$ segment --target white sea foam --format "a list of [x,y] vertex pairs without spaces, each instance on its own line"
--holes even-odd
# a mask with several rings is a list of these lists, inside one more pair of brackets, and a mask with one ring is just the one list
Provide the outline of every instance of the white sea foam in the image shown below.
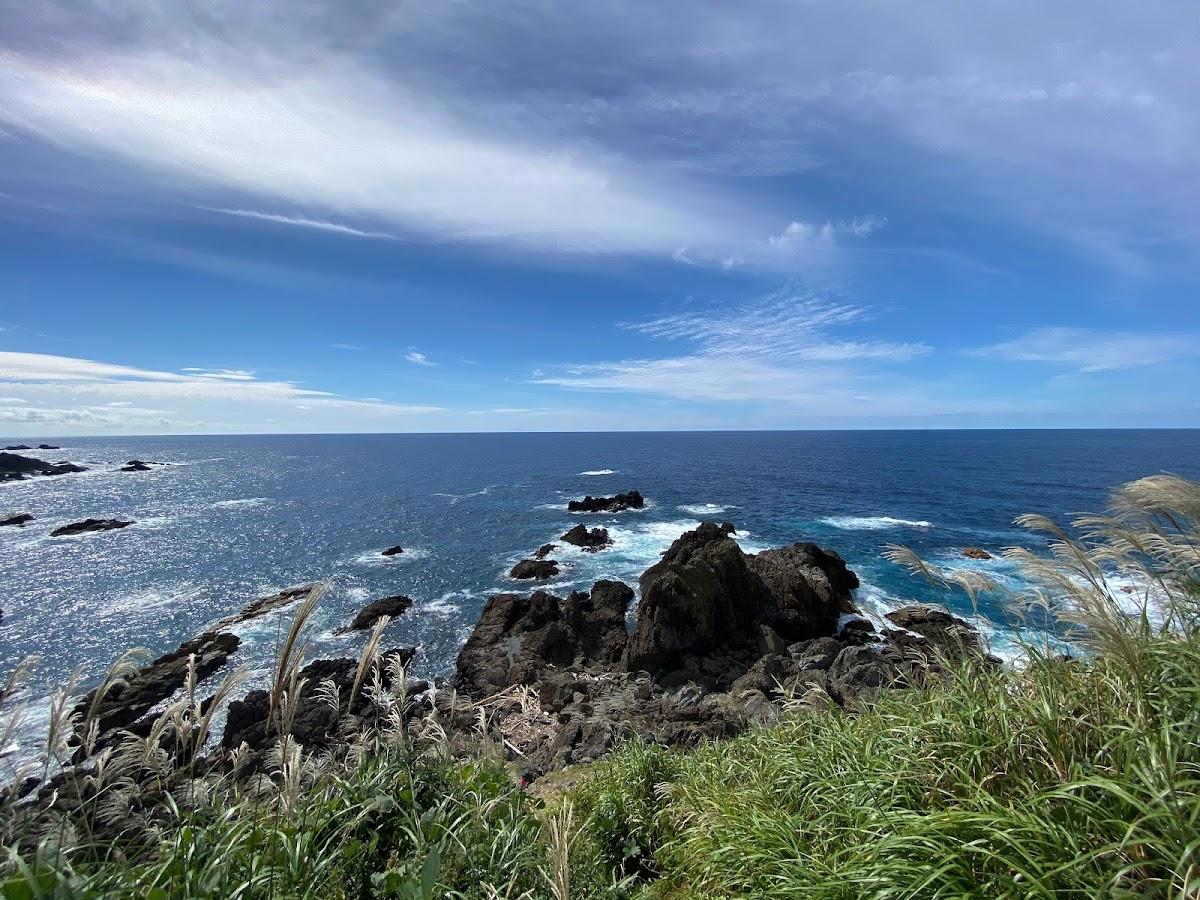
[[601,476],[617,474],[617,470],[605,469],[599,469],[595,470],[589,470],[578,473],[581,476]]
[[705,503],[701,504],[680,505],[678,509],[683,512],[703,518],[723,513],[730,509],[735,509],[739,507],[712,503]]
[[232,499],[214,502],[211,506],[216,509],[238,509],[262,507],[267,505],[271,502],[269,498],[257,497],[252,498],[244,498]]
[[910,520],[887,516],[833,516],[819,519],[821,523],[844,530],[880,530],[907,527],[925,529],[934,528],[933,523],[925,520]]
[[357,565],[375,566],[380,565],[392,565],[412,562],[426,558],[430,555],[430,551],[426,549],[405,547],[402,553],[391,556],[384,556],[380,549],[367,551],[353,557],[350,562]]

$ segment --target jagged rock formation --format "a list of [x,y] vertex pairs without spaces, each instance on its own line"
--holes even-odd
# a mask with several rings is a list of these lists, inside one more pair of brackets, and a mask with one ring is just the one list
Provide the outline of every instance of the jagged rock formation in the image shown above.
[[565,542],[582,548],[588,551],[598,551],[613,543],[606,528],[599,527],[588,529],[584,524],[578,524],[562,535],[560,539]]
[[1,520],[0,521],[0,527],[7,526],[22,526],[34,520],[33,515],[28,513],[20,513]]
[[630,509],[642,509],[645,505],[645,499],[636,489],[610,497],[593,497],[588,495],[582,500],[571,500],[568,504],[568,511],[589,513],[602,512],[618,512]]
[[559,572],[559,565],[557,561],[543,558],[532,558],[519,561],[510,571],[509,577],[516,580],[545,580],[556,576]]

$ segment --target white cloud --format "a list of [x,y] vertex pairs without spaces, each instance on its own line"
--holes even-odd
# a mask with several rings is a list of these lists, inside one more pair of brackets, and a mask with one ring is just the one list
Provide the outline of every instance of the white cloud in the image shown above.
[[1016,339],[968,351],[969,355],[1002,360],[1054,364],[1082,373],[1094,373],[1145,367],[1180,359],[1200,356],[1200,335],[1168,334],[1144,334],[1124,332],[1106,332],[1070,327],[1047,327],[1034,330]]
[[847,221],[835,222],[827,221],[821,224],[793,220],[780,234],[768,238],[769,246],[778,250],[793,252],[816,244],[830,245],[841,237],[864,238],[883,227],[886,221],[883,217],[871,214]]
[[296,419],[293,412],[301,406],[320,415],[318,422],[329,429],[372,426],[377,429],[385,422],[413,418],[427,422],[444,411],[436,405],[395,403],[340,396],[331,392],[305,388],[294,382],[260,380],[248,369],[199,369],[192,366],[177,373],[54,355],[0,351],[0,384],[15,396],[0,401],[0,418],[16,423],[61,425],[81,429],[116,431],[218,427],[228,430],[258,431],[270,419],[281,429],[311,430],[313,418]]
[[423,353],[414,350],[406,353],[404,357],[406,361],[416,365],[430,367],[437,365],[436,363],[428,359]]

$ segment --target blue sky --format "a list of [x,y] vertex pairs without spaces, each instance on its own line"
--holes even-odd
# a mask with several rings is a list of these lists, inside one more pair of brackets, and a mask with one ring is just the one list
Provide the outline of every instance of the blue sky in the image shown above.
[[737,3],[363,2],[0,2],[0,433],[22,436],[105,433],[935,427],[1200,426],[1200,154],[1200,20],[1190,2],[741,2]]

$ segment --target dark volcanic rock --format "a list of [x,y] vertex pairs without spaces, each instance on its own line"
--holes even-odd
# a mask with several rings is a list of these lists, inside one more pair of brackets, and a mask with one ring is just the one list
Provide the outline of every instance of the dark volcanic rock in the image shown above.
[[960,659],[967,655],[984,656],[977,628],[967,622],[943,610],[914,604],[886,614],[887,619],[906,631],[920,635],[920,639],[912,640],[912,636],[889,629],[886,633],[894,644],[929,655],[938,654],[948,659]]
[[559,573],[559,565],[556,560],[540,559],[525,559],[518,562],[509,573],[510,578],[521,580],[537,579],[542,580],[553,577]]
[[[361,716],[370,716],[373,706],[361,685],[352,705],[347,706],[359,662],[354,658],[317,659],[300,670],[298,679],[305,682],[299,694],[290,733],[308,752],[325,748],[339,739],[339,720],[346,713]],[[230,703],[222,743],[225,748],[236,748],[244,741],[256,755],[266,751],[278,738],[279,723],[270,719],[270,694],[265,690],[254,690],[244,698]],[[390,685],[389,662],[396,657],[406,666],[416,653],[415,648],[397,648],[384,653],[380,661],[384,685]],[[336,684],[342,705],[336,711],[317,694],[326,680]]]
[[389,557],[401,554],[405,551],[401,545],[396,545],[381,551],[381,555]]
[[62,448],[57,445],[51,445],[43,443],[38,445],[36,449],[43,450],[57,450]]
[[151,470],[152,464],[137,459],[129,461],[125,466],[120,467],[119,471],[126,472],[142,472]]
[[86,471],[86,468],[68,462],[52,463],[35,458],[8,452],[0,452],[0,481],[19,480],[29,476],[41,475],[46,476]]
[[880,689],[895,686],[901,682],[901,672],[893,661],[875,648],[870,646],[850,646],[842,650],[828,671],[829,694],[839,703],[852,705],[868,700]]
[[[189,655],[195,654],[197,680],[203,679],[219,668],[239,645],[241,640],[235,635],[227,632],[209,631],[180,645],[175,651],[160,657],[139,670],[125,681],[114,683],[100,700],[94,714],[100,733],[128,725],[143,716],[152,706],[167,698],[184,685],[187,676]],[[96,698],[96,691],[92,691],[75,707],[82,719],[88,715]]]
[[51,532],[51,537],[71,536],[86,533],[120,529],[130,526],[134,522],[115,519],[102,519],[88,518],[88,519],[59,527]]
[[747,556],[724,528],[708,522],[680,537],[656,564],[643,573],[637,623],[628,643],[624,666],[630,671],[642,670],[658,675],[699,663],[706,657],[758,657],[766,625],[787,643],[834,633],[840,613],[855,611],[850,591],[858,582],[839,557],[807,543]]
[[33,449],[30,445],[19,444],[17,445],[10,445],[4,448],[5,451],[27,451]]
[[629,509],[644,509],[645,502],[643,497],[636,489],[625,493],[620,493],[612,497],[593,497],[588,495],[582,500],[571,500],[568,504],[568,511],[589,513],[598,512],[617,512]]
[[4,519],[0,520],[0,527],[7,526],[22,526],[35,519],[30,513],[20,513]]
[[412,606],[414,601],[406,596],[398,595],[383,598],[372,602],[360,610],[347,628],[338,630],[340,633],[371,628],[380,617],[387,616],[393,618],[397,617],[406,611]]
[[458,656],[457,675],[459,686],[472,696],[484,696],[514,684],[532,684],[547,668],[594,664],[614,665],[622,656],[627,638],[625,614],[634,592],[621,582],[599,580],[588,593],[576,592],[563,600],[541,591],[524,598],[511,594],[496,595],[488,601],[474,630]]
[[289,605],[306,596],[317,586],[310,584],[302,586],[286,589],[276,594],[257,599],[248,605],[240,612],[220,619],[214,627],[218,629],[241,623],[265,614],[273,610]]
[[539,560],[547,557],[557,549],[557,545],[550,543],[542,545],[533,555],[533,558]]
[[606,528],[599,527],[588,529],[584,524],[578,524],[560,537],[563,541],[590,551],[597,551],[613,543]]
[[991,560],[993,557],[991,553],[979,547],[968,547],[963,550],[963,555],[968,558],[979,560]]

